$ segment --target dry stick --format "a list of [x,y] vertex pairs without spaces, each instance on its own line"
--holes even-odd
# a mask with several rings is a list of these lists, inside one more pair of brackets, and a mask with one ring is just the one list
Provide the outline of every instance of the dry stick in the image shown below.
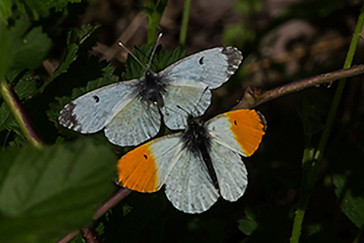
[[[129,195],[131,191],[129,189],[125,188],[122,188],[103,205],[97,210],[93,217],[94,220],[96,220],[100,217],[111,208],[114,206],[128,195]],[[68,242],[78,235],[79,231],[74,231],[66,236],[57,243],[64,243]]]
[[248,87],[242,99],[232,110],[243,109],[248,109],[253,108],[261,104],[284,95],[299,91],[311,87],[316,86],[327,83],[331,83],[336,80],[353,76],[359,75],[364,73],[364,64],[363,64],[346,69],[343,69],[336,71],[301,80],[296,82],[290,83],[265,92],[257,88],[253,87]]
[[90,227],[91,228],[85,228],[81,230],[80,231],[81,234],[85,243],[103,243],[103,242],[98,234],[96,230]]

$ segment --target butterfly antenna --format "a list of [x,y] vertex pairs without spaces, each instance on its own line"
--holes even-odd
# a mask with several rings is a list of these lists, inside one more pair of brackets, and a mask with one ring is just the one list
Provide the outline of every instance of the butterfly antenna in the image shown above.
[[152,51],[149,62],[147,68],[149,69],[151,65],[154,55],[156,51],[156,49],[160,42],[161,36],[162,38],[163,33],[162,32],[160,33],[159,34],[157,38],[156,43]]
[[124,49],[125,51],[126,49],[126,52],[134,58],[144,69],[147,69],[148,67],[141,63],[139,59],[124,45],[120,40],[118,43],[118,45]]

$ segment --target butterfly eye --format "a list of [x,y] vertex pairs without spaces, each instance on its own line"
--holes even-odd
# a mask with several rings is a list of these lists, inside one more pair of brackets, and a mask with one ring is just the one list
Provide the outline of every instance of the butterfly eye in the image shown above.
[[201,57],[199,60],[199,64],[202,65],[203,65],[203,61],[204,57]]
[[95,100],[97,104],[100,100],[100,98],[98,96],[94,95],[93,97]]

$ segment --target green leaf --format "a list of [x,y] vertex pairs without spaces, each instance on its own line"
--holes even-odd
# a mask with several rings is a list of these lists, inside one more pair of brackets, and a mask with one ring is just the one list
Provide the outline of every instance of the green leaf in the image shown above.
[[51,8],[55,8],[57,10],[55,11],[60,11],[65,7],[66,7],[69,2],[72,3],[79,3],[82,1],[80,0],[59,0],[55,1],[49,0],[25,0],[25,3],[31,8],[39,13],[44,16],[48,16],[49,15],[49,11]]
[[70,144],[49,146],[41,150],[28,145],[22,148],[11,148],[0,154],[0,242],[55,242],[70,232],[84,226],[92,221],[92,216],[94,212],[110,195],[114,189],[113,182],[116,172],[116,158],[106,147],[92,144],[86,140]]
[[[151,70],[155,72],[161,71],[163,69],[186,56],[186,52],[181,48],[177,48],[173,51],[165,50],[158,47],[151,64]],[[129,80],[142,77],[145,71],[143,67],[132,57],[128,56],[126,67],[126,72],[123,76],[124,80]],[[146,65],[149,63],[150,55],[154,46],[147,44],[144,45],[140,46],[134,48],[133,53],[137,59],[138,58],[140,62]]]
[[65,58],[61,65],[57,68],[49,78],[45,81],[44,85],[40,88],[40,92],[43,92],[47,85],[50,83],[61,74],[66,72],[71,64],[77,59],[77,53],[80,47],[84,42],[84,41],[92,35],[95,31],[97,29],[102,25],[98,24],[88,25],[84,25],[79,28],[75,28],[71,30],[68,32],[67,43],[67,53]]
[[16,132],[16,133],[22,137],[24,137],[22,132],[17,122],[14,117],[11,113],[10,110],[5,102],[3,102],[0,107],[0,132],[4,130],[8,130]]
[[354,144],[346,144],[341,143],[340,145],[335,147],[329,154],[330,169],[332,170],[333,182],[336,188],[335,192],[342,210],[347,216],[358,228],[362,229],[364,226],[364,194],[362,188],[364,188],[364,179],[363,175],[364,167],[363,160],[364,162],[364,153],[359,150]]
[[14,90],[18,96],[19,99],[22,100],[27,100],[31,98],[33,96],[38,93],[37,84],[37,80],[39,80],[39,77],[37,76],[33,76],[33,72],[29,71],[25,73],[16,85],[15,84]]
[[247,218],[245,219],[239,220],[239,229],[250,236],[243,242],[286,242],[290,235],[290,230],[292,226],[293,210],[286,206],[281,206],[275,207],[271,206],[269,207],[263,207],[257,208],[253,211],[249,209],[246,212]]
[[241,230],[244,234],[249,235],[251,235],[254,230],[256,230],[258,226],[258,224],[255,219],[254,215],[251,209],[249,208],[248,207],[245,211],[246,216],[247,218],[239,220],[238,219],[239,226],[238,226],[240,231]]
[[5,23],[0,21],[0,54],[0,79],[2,79],[8,69],[9,65],[12,61],[12,39],[10,31],[6,27]]
[[46,34],[42,33],[42,27],[36,27],[30,30],[27,29],[30,28],[30,22],[23,16],[15,22],[15,26],[10,29],[12,33],[13,37],[13,42],[12,44],[14,52],[14,58],[13,62],[11,66],[12,69],[19,69],[21,70],[26,68],[30,69],[34,69],[40,66],[42,63],[51,46],[51,41]]
[[0,1],[0,22],[2,22],[6,23],[8,18],[12,15],[11,9],[12,5],[11,0],[4,0]]

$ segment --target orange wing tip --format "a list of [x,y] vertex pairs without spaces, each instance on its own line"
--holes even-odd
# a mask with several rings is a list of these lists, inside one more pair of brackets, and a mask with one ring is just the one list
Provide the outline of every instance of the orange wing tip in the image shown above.
[[151,150],[147,143],[144,145],[136,148],[125,155],[120,159],[117,166],[118,172],[118,180],[119,184],[131,190],[142,192],[154,192],[158,190],[158,179],[156,162]]
[[236,140],[239,144],[247,156],[251,156],[258,148],[266,129],[266,121],[264,117],[261,113],[254,110],[243,109],[239,110],[232,111],[227,113],[231,126],[232,131]]

